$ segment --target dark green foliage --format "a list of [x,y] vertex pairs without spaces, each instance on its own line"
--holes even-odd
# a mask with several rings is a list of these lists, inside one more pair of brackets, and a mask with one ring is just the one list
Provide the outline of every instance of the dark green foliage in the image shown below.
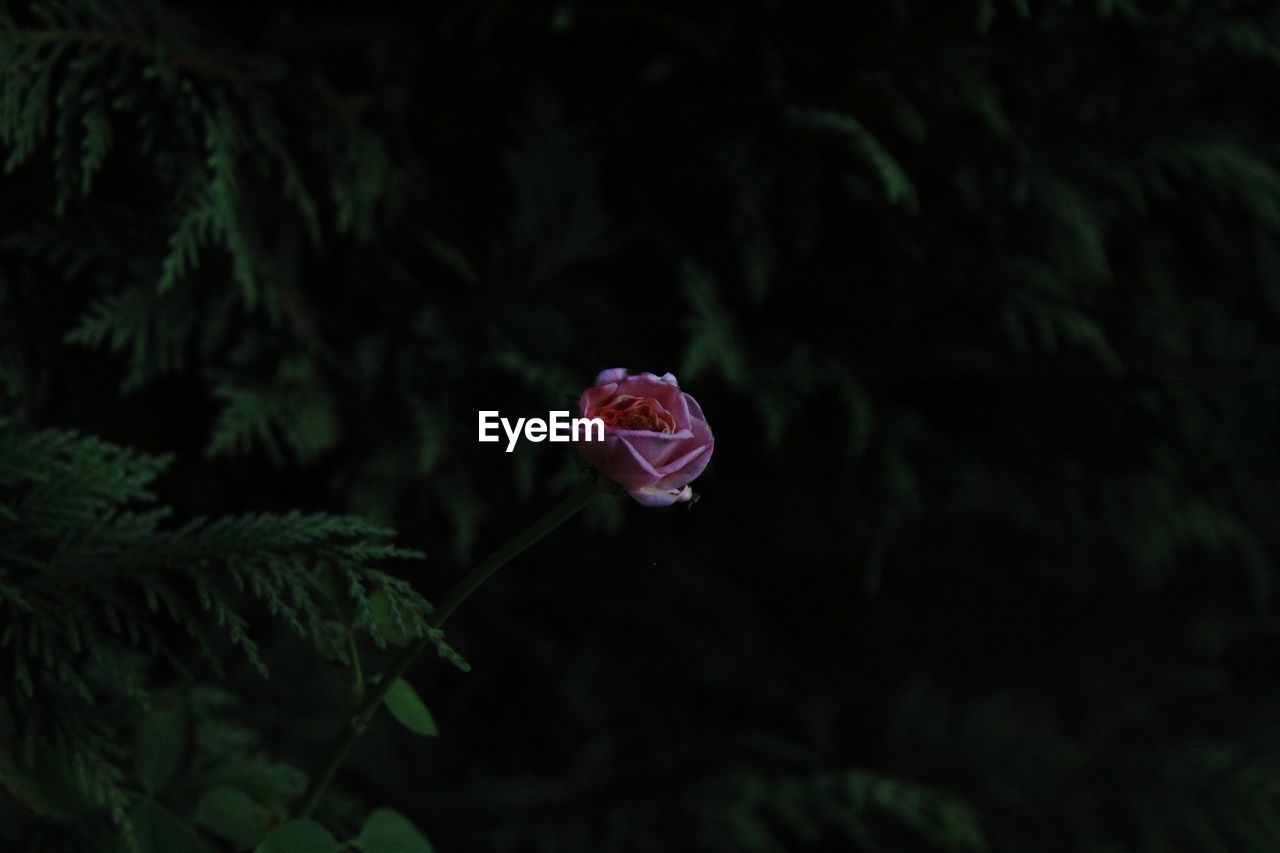
[[[663,795],[628,797],[615,804],[605,819],[586,813],[562,819],[541,819],[509,827],[498,839],[504,848],[546,851],[588,851],[605,844],[606,849],[638,852],[658,847],[769,852],[816,847],[830,849],[878,849],[882,843],[914,843],[945,851],[987,851],[988,847],[976,814],[955,797],[926,787],[860,771],[824,771],[779,775],[751,771],[719,773]],[[515,808],[528,805],[517,786],[510,790],[496,789],[496,799]]]
[[[872,2],[837,5],[616,3],[270,4],[242,9],[190,2],[35,1],[0,9],[0,639],[0,778],[25,805],[0,800],[0,849],[224,849],[399,845],[456,850],[1272,851],[1280,848],[1276,599],[1280,342],[1280,130],[1270,96],[1280,70],[1280,13],[1259,2]],[[456,624],[476,675],[424,664],[397,688],[386,715],[411,727],[373,726],[310,824],[285,822],[352,698],[376,680],[384,649],[429,634],[451,663],[466,666],[427,624],[432,596],[578,476],[572,457],[547,444],[505,453],[474,441],[477,409],[540,417],[614,365],[674,372],[705,408],[719,443],[691,513],[602,503],[484,589]]]
[[[390,532],[353,518],[293,513],[191,521],[177,528],[160,526],[171,510],[155,506],[150,484],[169,462],[67,431],[28,431],[0,421],[0,566],[0,605],[7,615],[0,641],[6,689],[0,700],[6,739],[0,776],[23,800],[26,783],[41,784],[64,770],[87,801],[82,809],[106,808],[127,833],[170,830],[138,825],[131,784],[120,766],[120,744],[129,727],[108,723],[113,705],[150,707],[155,700],[139,652],[193,679],[182,649],[198,651],[207,669],[223,672],[214,632],[220,630],[263,676],[269,674],[245,614],[256,599],[266,616],[287,626],[344,665],[357,667],[355,637],[364,632],[378,645],[431,635],[443,657],[466,666],[429,624],[431,606],[403,581],[371,567],[385,559],[421,556],[389,543]],[[152,733],[144,722],[136,755],[136,782],[151,797],[166,789],[184,762],[182,738]],[[62,810],[71,790],[60,790],[36,810]],[[277,808],[287,810],[290,801],[277,796]]]

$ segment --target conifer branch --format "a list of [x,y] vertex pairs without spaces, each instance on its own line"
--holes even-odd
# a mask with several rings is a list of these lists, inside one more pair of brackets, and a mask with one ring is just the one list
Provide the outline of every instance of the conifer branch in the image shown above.
[[124,47],[154,59],[166,57],[169,64],[176,69],[185,69],[204,77],[238,83],[264,82],[280,76],[268,70],[251,70],[214,62],[191,53],[180,51],[166,54],[154,40],[135,32],[77,29],[16,30],[0,33],[0,44],[9,41],[37,46],[62,43],[90,47]]

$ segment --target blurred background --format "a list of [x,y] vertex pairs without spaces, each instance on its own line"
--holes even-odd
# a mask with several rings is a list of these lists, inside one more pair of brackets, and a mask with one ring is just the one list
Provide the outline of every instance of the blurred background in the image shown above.
[[[379,717],[340,773],[318,818],[342,837],[375,806],[404,813],[443,851],[1280,851],[1280,672],[1276,672],[1280,393],[1280,129],[1271,103],[1280,75],[1280,8],[1262,1],[709,2],[225,3],[9,2],[0,42],[1,139],[9,161],[0,189],[0,384],[11,423],[73,429],[172,460],[153,488],[176,519],[291,510],[353,514],[387,527],[426,557],[387,568],[435,601],[475,562],[549,508],[582,475],[568,445],[477,443],[476,410],[545,417],[610,367],[673,373],[704,408],[718,442],[696,506],[659,510],[605,498],[498,574],[449,622],[447,636],[472,671],[426,657],[409,674],[441,732],[422,739]],[[140,662],[153,691],[225,690],[271,761],[311,770],[348,710],[347,677],[260,605],[245,614],[272,668],[269,680],[231,656],[224,680],[194,662],[187,677],[161,659]],[[94,843],[9,801],[0,807],[6,849],[95,849]],[[194,809],[195,788],[160,797],[179,816]],[[196,832],[217,850],[232,845],[196,817]]]

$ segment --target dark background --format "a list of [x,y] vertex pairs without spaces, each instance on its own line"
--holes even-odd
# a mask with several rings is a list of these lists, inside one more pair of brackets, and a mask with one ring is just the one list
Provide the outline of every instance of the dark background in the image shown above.
[[[444,851],[1272,851],[1280,849],[1280,729],[1275,648],[1280,400],[1280,141],[1273,101],[1280,74],[1280,16],[1272,2],[1005,2],[433,3],[116,4],[75,0],[63,9],[11,2],[0,54],[4,97],[24,106],[4,120],[6,152],[33,138],[0,184],[0,337],[5,415],[23,428],[70,428],[174,459],[155,489],[176,518],[294,510],[356,514],[391,527],[426,559],[390,567],[434,601],[477,560],[547,509],[581,475],[567,445],[476,443],[476,410],[545,417],[610,367],[674,373],[705,410],[717,442],[696,506],[653,509],[606,497],[501,572],[448,625],[470,674],[426,658],[409,673],[442,733],[420,739],[382,716],[357,747],[317,818],[344,839],[379,805],[403,811]],[[152,691],[228,688],[270,760],[311,770],[346,713],[345,676],[260,606],[243,605],[273,669],[265,681],[231,653],[223,682],[196,662],[187,680],[162,659],[143,666]],[[98,849],[108,824],[68,826],[0,805],[6,849]],[[202,782],[160,797],[187,820]],[[131,723],[116,727],[127,769]],[[165,278],[189,241],[192,261]]]

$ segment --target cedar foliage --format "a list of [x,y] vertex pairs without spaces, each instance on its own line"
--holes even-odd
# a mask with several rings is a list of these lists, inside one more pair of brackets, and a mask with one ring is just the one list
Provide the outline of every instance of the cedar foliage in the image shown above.
[[[0,770],[3,849],[251,849],[288,815],[351,696],[375,674],[385,647],[431,632],[425,589],[436,590],[577,476],[574,461],[550,447],[486,455],[471,435],[477,408],[540,414],[611,365],[676,372],[710,415],[719,446],[691,514],[602,505],[469,605],[464,649],[486,664],[464,679],[419,667],[442,737],[420,743],[381,726],[372,730],[310,826],[284,828],[274,844],[427,845],[402,811],[444,850],[708,850],[1272,851],[1280,846],[1274,676],[1280,267],[1280,132],[1266,98],[1280,67],[1280,14],[1263,2],[879,1],[844,5],[452,2],[408,12],[393,3],[233,9],[178,0],[12,0],[0,15]],[[466,668],[435,631],[440,655]]]

